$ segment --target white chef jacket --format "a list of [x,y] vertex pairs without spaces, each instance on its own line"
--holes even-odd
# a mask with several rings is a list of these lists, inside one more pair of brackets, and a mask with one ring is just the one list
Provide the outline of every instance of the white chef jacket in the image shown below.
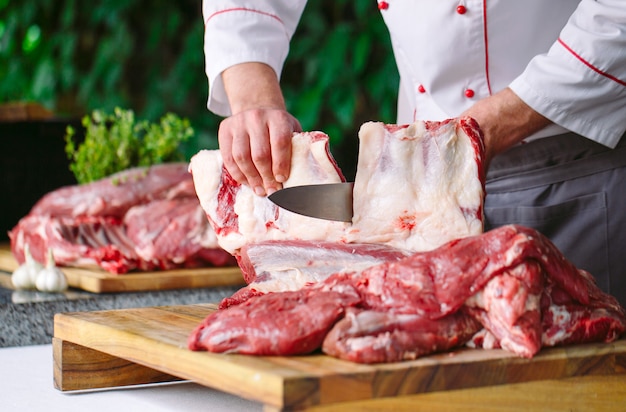
[[[378,0],[378,6],[388,27],[401,80],[398,105],[398,124],[418,120],[441,120],[459,115],[479,99],[486,97],[508,86],[528,105],[555,123],[532,137],[540,137],[572,131],[609,147],[614,147],[626,130],[626,0]],[[228,66],[249,61],[263,62],[273,67],[279,77],[289,50],[289,42],[295,31],[305,5],[306,0],[203,0],[206,70],[209,83],[208,109],[225,117],[230,110],[220,75]]]

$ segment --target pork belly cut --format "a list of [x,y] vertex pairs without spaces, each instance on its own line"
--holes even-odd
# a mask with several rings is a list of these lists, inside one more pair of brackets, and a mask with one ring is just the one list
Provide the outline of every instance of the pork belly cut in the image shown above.
[[28,244],[33,257],[43,263],[48,249],[53,249],[56,264],[60,266],[99,267],[112,273],[194,267],[235,265],[235,258],[219,247],[215,233],[208,223],[196,195],[191,176],[188,172],[188,163],[175,163],[142,168],[129,169],[93,183],[64,187],[48,193],[37,202],[27,216],[21,219],[9,234],[13,254],[21,264],[24,260],[24,246]]

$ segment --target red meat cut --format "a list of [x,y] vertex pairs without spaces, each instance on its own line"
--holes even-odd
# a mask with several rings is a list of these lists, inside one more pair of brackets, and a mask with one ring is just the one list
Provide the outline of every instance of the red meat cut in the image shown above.
[[482,327],[476,319],[460,311],[436,320],[431,319],[427,316],[415,314],[386,312],[349,308],[346,312],[346,316],[337,322],[327,335],[322,345],[323,350],[326,354],[354,362],[363,363],[378,363],[410,360],[436,352],[451,350],[461,345],[473,336]]
[[236,264],[234,258],[219,247],[214,231],[208,223],[197,198],[187,163],[176,163],[127,170],[90,184],[63,187],[47,194],[36,203],[27,216],[21,219],[9,234],[13,254],[21,264],[24,260],[24,248],[27,243],[35,259],[44,263],[47,250],[52,248],[57,266],[99,267],[113,273],[124,273],[134,270],[170,269],[180,267],[221,266]]
[[[199,199],[223,247],[236,255],[249,285],[220,303],[220,309],[207,317],[189,336],[189,347],[194,350],[272,355],[301,354],[321,349],[332,356],[363,363],[401,361],[467,344],[477,347],[501,347],[520,356],[531,357],[544,346],[614,340],[626,330],[625,312],[614,298],[601,292],[589,274],[574,267],[549,240],[533,229],[511,225],[482,234],[484,185],[482,136],[475,121],[466,117],[439,122],[419,122],[404,126],[367,123],[360,128],[359,159],[353,194],[354,216],[351,223],[330,222],[296,215],[276,207],[265,198],[256,196],[248,187],[237,185],[224,169],[218,151],[204,151],[192,158],[191,169]],[[286,186],[344,181],[328,149],[328,138],[320,132],[294,134],[293,142],[292,175]],[[385,255],[367,253],[368,244],[384,248]]]
[[[204,349],[219,352],[239,352],[241,339],[245,340],[244,353],[270,354],[274,355],[308,353],[314,349],[311,344],[301,353],[301,342],[292,342],[292,336],[301,336],[288,326],[297,323],[299,329],[328,331],[322,345],[323,351],[334,356],[363,363],[400,361],[466,344],[482,327],[492,334],[503,348],[525,357],[533,356],[542,346],[599,341],[613,341],[626,330],[625,313],[614,298],[600,291],[589,275],[573,266],[548,239],[533,229],[510,225],[480,235],[454,240],[432,251],[415,253],[404,259],[371,267],[362,271],[336,274],[319,283],[306,286],[297,291],[270,293],[249,298],[245,303],[212,313],[191,335],[189,345],[194,350]],[[560,309],[585,307],[587,316],[560,317],[561,324],[555,322],[553,305],[537,305],[548,300],[565,302]],[[326,324],[308,319],[321,310],[330,301],[334,316],[324,317]],[[293,305],[280,306],[283,300],[291,302],[296,301],[299,315],[288,322]],[[262,322],[248,319],[262,313],[266,315]],[[502,315],[496,311],[507,306],[512,308]],[[420,334],[418,328],[425,327],[428,333]],[[553,288],[543,288],[548,283]]]
[[215,312],[204,320],[201,326],[196,328],[189,339],[189,347],[193,350],[207,350],[226,353],[233,352],[245,354],[268,355],[292,355],[309,353],[319,348],[332,325],[343,316],[345,309],[359,302],[359,297],[355,290],[343,284],[335,285],[329,284],[319,293],[302,293],[302,291],[290,291],[279,293],[272,293],[262,296],[260,305],[257,300],[252,299],[223,311]]

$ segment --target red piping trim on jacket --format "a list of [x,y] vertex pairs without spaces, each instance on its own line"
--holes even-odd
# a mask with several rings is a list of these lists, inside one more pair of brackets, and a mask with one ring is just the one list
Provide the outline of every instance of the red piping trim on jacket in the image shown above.
[[218,11],[215,12],[209,16],[205,22],[205,27],[209,20],[218,15],[221,14],[234,11],[243,11],[252,12],[267,16],[272,18],[278,21],[282,24],[284,25],[283,21],[276,15],[266,12],[258,10],[243,7],[240,7],[236,8],[231,8]]
[[592,70],[601,75],[623,86],[626,86],[626,81],[621,80],[605,72],[594,66],[583,58],[578,54],[571,48],[559,37],[558,41],[561,45],[575,57],[584,64]]
[[487,0],[483,0],[483,22],[484,34],[485,56],[485,74],[489,95],[492,95],[492,91],[490,82],[489,63],[489,55],[488,40],[487,17]]

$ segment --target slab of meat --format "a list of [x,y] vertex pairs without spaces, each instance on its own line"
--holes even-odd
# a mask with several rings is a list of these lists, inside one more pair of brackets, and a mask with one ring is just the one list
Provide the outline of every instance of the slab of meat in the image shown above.
[[[281,354],[276,348],[286,348],[289,354],[300,353],[290,342],[289,321],[268,315],[274,312],[289,317],[290,304],[283,311],[280,305],[282,295],[297,300],[299,313],[315,313],[322,310],[327,298],[342,307],[342,311],[333,306],[333,312],[341,315],[326,318],[329,323],[310,325],[317,330],[330,330],[323,342],[323,351],[338,357],[365,363],[399,361],[465,344],[481,328],[487,329],[504,348],[522,356],[532,356],[543,346],[576,342],[611,341],[626,331],[626,316],[616,300],[600,291],[588,275],[574,267],[549,240],[533,229],[510,225],[480,235],[454,240],[432,251],[415,253],[404,259],[374,266],[359,272],[338,273],[319,283],[306,286],[297,291],[272,293],[252,297],[242,304],[212,313],[190,336],[190,348],[217,351],[239,352],[238,340],[231,337],[244,333],[249,340],[272,329],[273,339],[281,339],[280,343],[272,341],[271,347],[262,339],[245,345],[246,353]],[[537,303],[545,299],[543,284],[553,285],[552,299],[588,308],[587,316],[561,317],[555,323],[555,316]],[[588,333],[548,333],[553,339],[545,340],[546,324],[558,324],[558,329],[588,330]],[[266,313],[268,318],[257,324],[246,319],[256,313]],[[309,326],[306,316],[298,316],[298,328]],[[420,336],[416,327],[425,327],[428,333]],[[388,347],[383,351],[379,346],[382,342]],[[252,346],[260,352],[250,352]],[[560,306],[567,313],[567,305]]]
[[[238,185],[223,167],[219,151],[202,151],[192,158],[190,167],[199,199],[220,240],[222,247],[235,255],[244,245],[271,240],[318,240],[343,242],[384,244],[409,251],[419,251],[432,249],[453,239],[482,233],[484,186],[482,160],[484,151],[481,135],[477,123],[468,117],[438,122],[417,122],[408,126],[387,125],[372,122],[364,124],[359,132],[360,148],[353,196],[355,213],[352,225],[304,217],[276,207],[267,198],[256,196],[249,187]],[[328,136],[320,132],[296,133],[292,141],[292,157],[291,174],[284,187],[312,184],[337,183],[345,180],[328,148]]]
[[[203,207],[224,247],[236,254],[249,285],[221,303],[220,310],[211,314],[189,337],[189,348],[196,350],[279,355],[308,353],[320,347],[328,354],[353,361],[367,363],[400,361],[470,343],[498,346],[524,357],[532,357],[541,347],[574,342],[612,341],[626,330],[625,312],[611,297],[602,293],[586,273],[577,269],[542,234],[522,226],[506,226],[482,235],[483,175],[483,149],[480,131],[472,119],[454,119],[442,122],[420,122],[407,126],[393,126],[376,123],[363,124],[353,198],[355,215],[352,224],[322,221],[279,210],[265,199],[257,197],[247,188],[237,185],[223,169],[217,152],[203,152],[191,161],[194,180]],[[292,174],[290,185],[325,183],[344,180],[329,154],[325,134],[295,134],[293,169],[321,170],[325,173]],[[386,248],[386,257],[372,256],[359,250],[367,244]],[[358,256],[345,256],[350,246]]]
[[365,243],[378,243],[413,251],[431,250],[451,240],[483,233],[483,202],[484,198],[483,157],[484,150],[481,133],[476,122],[471,117],[437,122],[427,122],[419,121],[407,126],[385,125],[381,123],[365,123],[359,131],[360,147],[354,189],[354,215],[350,241]]
[[[406,126],[387,125],[371,122],[363,125],[360,132],[359,160],[353,196],[355,217],[352,224],[328,221],[302,216],[279,208],[266,198],[255,195],[250,188],[237,184],[223,167],[219,151],[202,151],[192,158],[190,167],[198,196],[209,220],[215,229],[221,246],[237,257],[248,282],[256,281],[254,285],[244,290],[229,303],[268,291],[294,290],[309,282],[316,282],[337,271],[334,266],[346,264],[356,271],[378,262],[359,258],[359,264],[344,262],[343,245],[348,244],[360,254],[369,255],[364,244],[383,246],[395,254],[432,249],[450,240],[482,233],[483,177],[482,163],[483,151],[481,134],[476,123],[470,117],[437,122],[419,122]],[[328,149],[328,136],[320,132],[295,133],[292,142],[292,157],[291,174],[284,186],[343,182],[344,178]],[[287,256],[283,254],[269,266],[266,252],[256,253],[264,248],[273,248],[272,253],[281,253],[276,241],[283,242],[286,249],[292,246],[291,241],[310,241]],[[317,242],[328,242],[322,249]],[[286,283],[287,277],[292,279],[291,286]]]
[[170,269],[180,267],[221,266],[235,264],[233,257],[219,247],[214,231],[207,222],[195,192],[187,164],[179,163],[154,166],[149,168],[131,169],[90,184],[64,187],[47,194],[34,206],[28,215],[21,219],[9,234],[13,254],[21,264],[24,259],[24,248],[27,243],[35,259],[44,262],[48,248],[53,249],[57,265],[88,267],[98,266],[112,273],[124,273],[134,270]]
[[39,215],[73,217],[92,216],[103,216],[121,219],[131,207],[159,199],[170,199],[184,197],[195,197],[195,189],[188,173],[188,163],[170,163],[153,166],[129,169],[88,184],[62,187],[43,196],[31,209],[30,214]]
[[[579,277],[585,283],[589,300],[586,304],[581,303],[564,291],[549,277],[545,278],[545,284],[544,289],[540,295],[539,310],[530,310],[526,313],[534,316],[536,312],[540,313],[542,326],[531,335],[539,334],[542,346],[555,346],[585,342],[610,342],[619,338],[625,331],[624,309],[619,304],[616,298],[600,291],[591,275],[583,270],[578,270]],[[475,303],[468,300],[469,312],[486,324],[493,325],[480,331],[467,343],[469,347],[490,349],[505,347],[510,344],[502,341],[491,332],[497,325],[486,317],[494,318],[498,316],[497,312],[492,313],[476,311]],[[523,337],[519,331],[511,336]],[[524,323],[525,319],[521,316],[520,320]],[[531,307],[535,307],[534,300]]]
[[196,196],[171,199],[156,200],[149,203],[132,207],[126,214],[123,221],[127,235],[141,261],[153,263],[156,268],[169,269],[179,267],[226,266],[235,264],[233,257],[225,251],[219,247],[215,233],[209,224]]
[[292,291],[300,289],[308,284],[320,282],[333,274],[348,271],[359,271],[384,262],[396,261],[408,256],[408,252],[382,245],[370,244],[347,244],[319,241],[311,241],[293,240],[291,241],[270,241],[251,244],[242,247],[238,256],[238,262],[248,285],[237,292],[232,296],[224,299],[220,304],[221,308],[241,303],[252,296],[260,295],[265,293],[281,291]]
[[482,327],[476,319],[462,312],[457,312],[436,320],[424,315],[405,313],[382,312],[373,310],[359,310],[349,307],[345,316],[334,325],[322,344],[322,349],[326,354],[354,362],[363,363],[379,363],[412,360],[424,355],[453,349],[461,345],[473,336]]
[[[247,185],[241,185],[234,181],[224,167],[219,150],[202,150],[191,159],[190,168],[198,197],[218,237],[220,246],[234,255],[245,245],[271,240],[321,240],[341,242],[347,225],[346,223],[321,220],[299,215],[279,208],[266,197],[257,196]],[[320,132],[296,133],[292,140],[292,161],[290,177],[282,186],[287,187],[310,184],[337,183],[346,181],[330,153],[328,146],[328,136]]]
[[334,323],[343,316],[345,309],[359,303],[359,297],[355,290],[348,285],[327,283],[316,293],[303,293],[299,291],[290,291],[263,295],[258,299],[254,298],[223,311],[213,312],[190,335],[188,343],[190,349],[227,353],[232,352],[247,354],[270,355],[289,355],[304,354],[312,352],[320,347],[324,338]]

